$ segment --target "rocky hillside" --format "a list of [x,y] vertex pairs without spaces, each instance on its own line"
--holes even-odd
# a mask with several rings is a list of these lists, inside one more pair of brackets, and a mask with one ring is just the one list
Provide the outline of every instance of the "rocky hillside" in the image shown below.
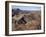
[[[15,14],[12,18],[12,29],[13,31],[26,30],[37,30],[41,29],[41,18],[40,11],[18,11],[21,13]],[[22,13],[23,12],[25,13]],[[26,14],[26,12],[27,12],[27,13]]]

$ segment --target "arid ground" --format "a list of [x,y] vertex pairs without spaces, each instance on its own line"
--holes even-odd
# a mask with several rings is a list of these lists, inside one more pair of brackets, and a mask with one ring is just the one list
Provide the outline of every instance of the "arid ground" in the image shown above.
[[29,30],[40,30],[41,28],[41,12],[39,11],[21,11],[17,14],[14,14],[12,17],[12,31],[16,31]]

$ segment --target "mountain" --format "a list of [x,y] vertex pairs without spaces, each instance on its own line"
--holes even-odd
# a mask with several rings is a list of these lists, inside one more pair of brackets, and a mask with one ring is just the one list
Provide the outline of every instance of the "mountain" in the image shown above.
[[32,11],[26,10],[22,10],[18,8],[16,9],[12,9],[12,16],[19,14],[23,14],[34,13],[40,13],[42,11]]

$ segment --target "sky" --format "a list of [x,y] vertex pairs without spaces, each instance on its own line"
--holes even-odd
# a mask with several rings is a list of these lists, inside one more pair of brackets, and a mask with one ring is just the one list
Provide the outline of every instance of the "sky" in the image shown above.
[[39,6],[18,6],[12,5],[12,9],[17,9],[18,8],[22,10],[26,10],[33,11],[38,11],[42,8]]

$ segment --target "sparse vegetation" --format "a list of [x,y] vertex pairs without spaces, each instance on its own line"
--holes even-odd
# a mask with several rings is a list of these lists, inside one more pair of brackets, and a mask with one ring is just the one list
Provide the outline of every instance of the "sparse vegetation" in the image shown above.
[[[12,29],[13,31],[26,30],[37,30],[41,29],[41,18],[40,11],[21,11],[20,9],[19,13],[15,14],[17,13],[14,14],[14,12],[11,12],[15,15],[13,16],[12,17]],[[15,12],[17,12],[16,10]],[[23,14],[23,12],[24,12],[24,13]],[[37,14],[37,12],[38,12],[38,13]]]

